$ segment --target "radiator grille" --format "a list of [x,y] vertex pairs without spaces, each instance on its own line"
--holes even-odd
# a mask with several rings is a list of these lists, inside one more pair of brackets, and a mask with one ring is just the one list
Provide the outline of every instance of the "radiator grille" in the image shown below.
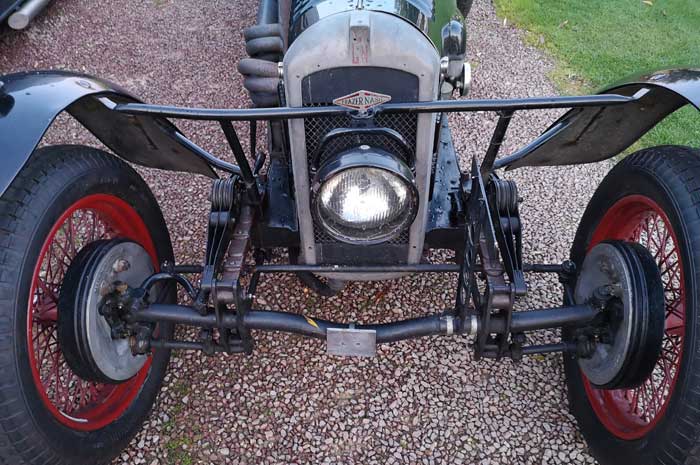
[[[320,143],[324,136],[333,129],[351,127],[351,118],[343,115],[326,118],[307,118],[304,122],[308,165],[310,174],[314,168],[314,163]],[[363,144],[379,147],[395,155],[402,156],[405,151],[395,139],[384,135],[370,135],[364,134],[359,141],[357,136],[342,136],[334,138],[327,147],[319,162],[323,162],[326,158],[342,151]],[[417,115],[402,113],[396,114],[378,115],[375,120],[375,125],[392,129],[400,133],[406,141],[412,155],[410,160],[402,160],[412,168],[416,145]],[[338,243],[337,239],[330,236],[318,222],[314,219],[314,241],[319,244],[327,244]],[[385,242],[389,244],[409,244],[409,230],[405,229],[397,237]],[[323,106],[326,104],[309,104],[305,106]]]
[[[380,148],[403,159],[407,166],[414,169],[415,161],[418,116],[414,114],[402,113],[398,114],[378,114],[373,121],[376,128],[387,128],[399,133],[406,143],[407,147],[386,134],[354,134],[334,137],[324,149],[324,154],[318,153],[321,141],[330,131],[340,128],[353,128],[353,121],[351,117],[344,115],[320,118],[308,118],[304,120],[307,164],[310,175],[313,179],[315,169],[329,157],[345,150],[365,144]],[[410,102],[418,100],[419,80],[417,76],[408,72],[390,68],[353,66],[349,67],[323,69],[302,78],[302,105],[306,107],[315,107],[330,106],[335,98],[358,91],[358,84],[361,83],[362,89],[392,96],[392,102]],[[314,220],[313,226],[315,243],[325,245],[332,248],[334,244],[340,245],[338,241],[332,237]],[[409,240],[409,231],[408,227],[395,238],[383,243],[405,246],[407,251]]]
[[[329,244],[338,243],[338,240],[334,238],[327,233],[323,227],[314,220],[314,237],[315,243],[320,244]],[[391,244],[404,245],[409,243],[409,237],[410,233],[408,228],[400,232],[400,234],[394,238],[389,240],[383,243]]]
[[[413,166],[416,147],[417,115],[413,114],[402,113],[398,114],[377,115],[374,126],[392,129],[401,134],[408,146],[411,155],[410,159],[406,159],[404,155],[405,149],[394,139],[386,135],[378,134],[351,135],[335,137],[326,147],[323,154],[318,153],[320,144],[324,136],[334,129],[351,127],[351,118],[347,116],[337,116],[326,118],[309,118],[304,121],[305,129],[306,145],[309,168],[313,169],[315,157],[320,157],[318,161],[322,163],[327,158],[342,151],[365,144],[383,149],[390,153],[401,157],[409,167]],[[312,104],[307,106],[325,106],[325,104]]]

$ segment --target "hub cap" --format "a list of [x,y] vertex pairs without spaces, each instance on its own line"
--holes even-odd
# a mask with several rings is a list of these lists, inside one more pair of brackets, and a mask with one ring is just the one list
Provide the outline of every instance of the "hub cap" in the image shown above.
[[136,376],[123,384],[113,385],[81,379],[67,364],[58,341],[57,323],[58,317],[58,297],[65,274],[73,259],[84,246],[96,240],[124,237],[143,245],[154,263],[158,263],[154,246],[145,224],[136,211],[128,204],[115,196],[103,194],[95,194],[83,198],[71,205],[59,218],[51,229],[40,251],[34,271],[29,293],[27,328],[28,355],[33,379],[38,392],[47,409],[56,420],[73,429],[87,431],[101,428],[117,419],[132,403],[146,379],[150,365],[150,358]]
[[602,241],[612,239],[624,240],[639,243],[650,251],[659,268],[664,289],[665,325],[661,353],[651,374],[638,388],[615,390],[598,390],[583,376],[585,389],[595,413],[603,425],[615,436],[628,440],[641,438],[654,428],[663,417],[667,408],[677,381],[682,361],[686,319],[685,307],[686,303],[683,269],[677,237],[667,216],[658,204],[646,196],[634,195],[621,199],[608,210],[593,234],[590,246],[591,248]]

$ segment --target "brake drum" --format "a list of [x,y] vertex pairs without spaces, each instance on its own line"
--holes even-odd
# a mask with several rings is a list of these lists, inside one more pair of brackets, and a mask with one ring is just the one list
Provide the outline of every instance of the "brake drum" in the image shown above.
[[606,289],[613,296],[608,302],[597,323],[604,336],[597,335],[591,356],[579,358],[579,366],[591,384],[598,388],[609,389],[635,388],[651,375],[661,351],[665,320],[664,291],[658,267],[650,252],[639,244],[620,241],[606,241],[594,246],[585,257],[575,288],[575,300],[577,304],[585,304],[595,300],[596,289]]
[[116,283],[122,283],[134,288],[139,287],[154,271],[151,258],[142,246],[134,242],[120,239],[93,242],[87,245],[77,254],[66,273],[59,298],[58,325],[59,343],[68,364],[81,378],[97,382],[118,383],[125,381],[137,374],[148,360],[146,355],[133,355],[127,338],[113,338],[111,327],[99,310],[104,298],[113,290]]

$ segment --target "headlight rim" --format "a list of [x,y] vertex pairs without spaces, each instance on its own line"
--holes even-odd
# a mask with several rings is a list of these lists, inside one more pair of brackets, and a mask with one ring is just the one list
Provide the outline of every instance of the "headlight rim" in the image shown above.
[[[414,175],[412,171],[401,159],[382,149],[365,145],[360,145],[340,152],[324,163],[317,171],[312,182],[311,211],[318,226],[336,240],[353,245],[371,245],[385,243],[397,237],[415,221],[419,207],[419,194]],[[375,238],[367,239],[350,238],[334,231],[323,218],[320,211],[320,203],[318,199],[321,187],[325,182],[344,171],[359,168],[373,168],[389,172],[401,180],[406,187],[410,197],[409,203],[411,210],[404,221],[390,233]]]

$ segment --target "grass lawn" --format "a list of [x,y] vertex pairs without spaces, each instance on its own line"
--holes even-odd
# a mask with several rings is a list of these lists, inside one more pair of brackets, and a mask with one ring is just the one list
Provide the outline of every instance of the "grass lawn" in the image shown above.
[[[689,67],[700,68],[700,0],[495,0],[499,16],[527,30],[528,40],[548,50],[557,60],[558,66],[552,77],[563,93],[575,93],[592,92],[639,71],[647,71],[672,67]],[[662,144],[679,144],[700,147],[700,112],[687,105],[665,120],[644,137],[634,148]]]

